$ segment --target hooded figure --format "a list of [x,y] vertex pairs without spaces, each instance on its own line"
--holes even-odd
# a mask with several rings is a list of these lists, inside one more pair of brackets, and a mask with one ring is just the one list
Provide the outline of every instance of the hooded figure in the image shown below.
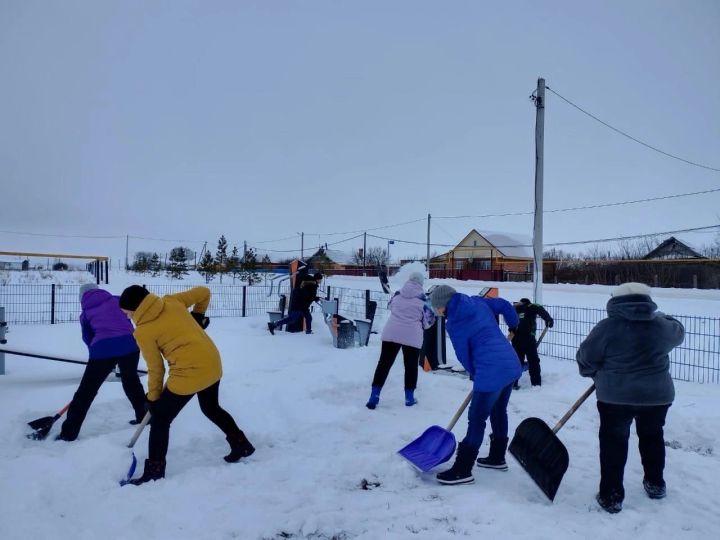
[[600,321],[581,344],[576,355],[580,375],[592,378],[595,384],[600,422],[599,432],[601,476],[600,487],[596,499],[602,508],[611,513],[621,512],[624,494],[623,479],[628,450],[628,441],[631,424],[635,420],[644,474],[643,485],[648,497],[655,499],[664,497],[666,492],[664,477],[665,452],[663,428],[667,412],[675,396],[673,381],[669,372],[669,353],[684,341],[684,328],[679,321],[658,311],[649,287],[640,283],[625,283],[614,289],[607,305],[608,317]]
[[424,277],[420,272],[414,272],[399,291],[389,301],[390,316],[381,335],[382,343],[380,356],[372,382],[371,394],[366,406],[370,409],[375,409],[379,402],[380,393],[398,353],[402,348],[405,370],[404,385],[406,406],[412,406],[417,403],[414,394],[417,385],[419,352],[422,345],[424,331],[434,323],[434,315],[426,304],[427,298],[422,288]]
[[[228,462],[235,462],[252,454],[255,449],[237,425],[231,415],[219,405],[219,388],[222,371],[220,353],[212,340],[204,330],[205,313],[211,301],[211,290],[206,287],[195,287],[180,293],[158,297],[142,287],[136,285],[126,288],[120,299],[120,306],[136,324],[135,336],[148,366],[148,404],[152,418],[150,430],[148,458],[142,476],[129,482],[136,485],[164,478],[171,422],[195,394],[203,414],[224,432],[232,452],[223,458]],[[165,361],[169,367],[169,375],[165,381]]]

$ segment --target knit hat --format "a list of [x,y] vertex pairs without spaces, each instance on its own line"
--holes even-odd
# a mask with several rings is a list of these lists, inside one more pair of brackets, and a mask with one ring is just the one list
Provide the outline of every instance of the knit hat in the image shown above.
[[97,289],[98,288],[97,284],[93,283],[85,283],[80,286],[79,291],[79,300],[82,300],[83,295],[88,291],[93,289]]
[[315,281],[321,281],[323,278],[323,274],[320,272],[316,272],[313,277]]
[[651,296],[651,289],[646,285],[641,283],[633,282],[629,282],[620,285],[615,288],[611,293],[611,297],[616,297],[630,295],[642,295]]
[[529,299],[527,298],[521,298],[519,302],[522,304],[529,304],[531,303]]
[[439,285],[433,289],[430,295],[430,301],[433,308],[442,308],[446,307],[452,296],[456,294],[456,290],[450,286],[446,285]]
[[411,281],[416,283],[422,286],[424,281],[424,275],[420,272],[414,272],[409,275],[408,281]]
[[136,311],[143,300],[150,292],[144,287],[137,285],[132,285],[124,290],[121,295],[119,301],[120,308],[130,311]]

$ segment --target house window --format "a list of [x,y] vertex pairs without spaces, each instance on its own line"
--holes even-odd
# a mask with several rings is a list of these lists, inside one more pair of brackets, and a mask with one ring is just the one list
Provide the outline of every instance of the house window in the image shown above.
[[460,260],[455,260],[455,270],[462,270],[464,266],[464,261]]

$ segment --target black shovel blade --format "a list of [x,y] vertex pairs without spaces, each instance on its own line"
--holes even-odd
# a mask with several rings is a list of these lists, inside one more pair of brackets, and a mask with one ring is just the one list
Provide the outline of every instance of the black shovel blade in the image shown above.
[[49,416],[44,417],[40,418],[27,423],[34,430],[39,430],[47,428],[49,430],[54,423],[57,417]]
[[569,456],[566,448],[549,426],[539,418],[527,418],[520,423],[509,446],[509,452],[520,464],[546,496],[553,501],[560,484],[569,464]]
[[61,417],[58,413],[54,416],[49,416],[40,418],[27,423],[35,431],[27,436],[28,438],[34,440],[44,440],[49,433],[54,423]]

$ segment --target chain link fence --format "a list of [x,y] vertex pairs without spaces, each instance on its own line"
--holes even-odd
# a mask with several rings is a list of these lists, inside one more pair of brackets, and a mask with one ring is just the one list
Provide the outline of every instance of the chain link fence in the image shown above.
[[[11,324],[50,324],[77,321],[80,314],[79,285],[62,284],[48,285],[22,284],[0,286],[0,306],[5,307],[6,320]],[[720,384],[720,318],[674,315],[684,326],[686,331],[685,342],[671,353],[671,374],[676,380]],[[278,310],[280,295],[290,297],[289,283],[285,281],[274,287],[213,284],[208,285],[213,295],[207,315],[211,317],[236,317],[259,316]],[[605,310],[570,306],[545,305],[556,323],[542,341],[539,351],[542,356],[574,360],[578,346],[596,324],[607,315]],[[351,319],[366,319],[367,301],[375,301],[377,305],[375,317],[383,320],[388,315],[387,304],[390,297],[382,292],[338,287],[326,287],[322,294],[329,299],[338,299],[340,314]],[[186,290],[190,285],[174,284],[170,285],[147,285],[150,291],[161,296]]]

